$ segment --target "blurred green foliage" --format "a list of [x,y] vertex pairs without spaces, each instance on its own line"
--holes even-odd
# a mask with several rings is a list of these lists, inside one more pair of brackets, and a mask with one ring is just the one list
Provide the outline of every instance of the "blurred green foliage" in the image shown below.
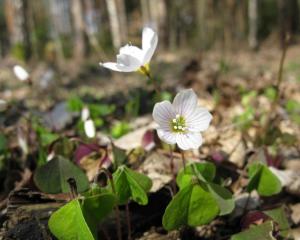
[[19,60],[24,61],[25,59],[25,48],[24,44],[20,43],[18,43],[14,45],[11,49],[12,56]]
[[285,104],[285,108],[287,112],[291,118],[291,120],[298,124],[300,124],[300,103],[298,101],[294,100],[288,100]]
[[122,122],[118,122],[114,124],[111,128],[111,134],[113,138],[119,138],[127,133],[131,130],[131,128],[129,124],[130,123],[124,122],[126,121],[120,121]]

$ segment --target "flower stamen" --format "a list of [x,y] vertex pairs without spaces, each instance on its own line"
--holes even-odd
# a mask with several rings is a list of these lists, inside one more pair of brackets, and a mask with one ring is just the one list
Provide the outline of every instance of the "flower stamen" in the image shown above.
[[170,124],[171,125],[171,129],[173,132],[180,133],[184,133],[186,129],[185,122],[185,121],[184,117],[179,115],[178,113],[172,120]]

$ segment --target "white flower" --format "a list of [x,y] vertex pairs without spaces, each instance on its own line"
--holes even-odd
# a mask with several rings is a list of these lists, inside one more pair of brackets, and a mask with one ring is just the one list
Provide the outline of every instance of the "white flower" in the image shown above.
[[206,130],[209,126],[212,116],[206,109],[201,107],[197,106],[197,96],[192,89],[182,91],[176,95],[172,104],[168,101],[164,101],[155,104],[153,111],[153,117],[155,122],[159,124],[159,128],[157,130],[158,135],[160,139],[169,144],[173,144],[177,143],[178,147],[183,150],[193,149],[197,149],[203,143],[202,137],[200,132]]
[[96,131],[95,126],[93,120],[90,119],[84,122],[84,128],[85,134],[88,136],[86,137],[93,138],[94,138],[96,134]]
[[22,67],[18,65],[16,65],[13,67],[13,71],[17,78],[21,81],[27,81],[29,78],[29,73]]
[[142,49],[135,46],[130,45],[126,45],[120,48],[119,53],[117,56],[117,62],[100,63],[101,66],[108,68],[115,71],[124,72],[131,72],[139,70],[141,67],[145,67],[150,61],[153,55],[157,45],[158,37],[156,33],[150,27],[144,27],[142,35]]
[[90,112],[88,107],[84,106],[86,107],[83,107],[81,113],[81,117],[82,121],[87,121],[90,116]]

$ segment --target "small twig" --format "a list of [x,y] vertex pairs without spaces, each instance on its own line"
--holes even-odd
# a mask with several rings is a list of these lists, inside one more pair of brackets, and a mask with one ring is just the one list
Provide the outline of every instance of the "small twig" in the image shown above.
[[131,240],[132,239],[131,236],[132,235],[131,230],[131,221],[130,214],[129,205],[127,201],[126,206],[126,216],[128,231],[128,240]]
[[273,100],[271,105],[269,115],[268,113],[267,118],[263,127],[263,133],[266,133],[271,121],[272,113],[274,113],[277,105],[278,105],[279,98],[281,94],[280,93],[280,89],[283,79],[283,70],[284,62],[285,60],[288,47],[288,44],[290,39],[290,35],[287,35],[285,39],[282,51],[282,53],[279,64],[279,67],[277,80],[275,84],[275,91],[276,89],[275,95],[276,93],[274,100]]

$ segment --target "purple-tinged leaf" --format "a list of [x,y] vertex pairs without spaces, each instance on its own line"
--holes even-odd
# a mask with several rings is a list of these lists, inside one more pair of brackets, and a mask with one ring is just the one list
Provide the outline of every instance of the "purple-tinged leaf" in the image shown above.
[[94,143],[87,144],[81,143],[77,148],[74,154],[74,157],[77,164],[79,164],[82,158],[83,158],[88,155],[89,155],[94,152],[99,152],[100,148],[101,148],[98,144]]
[[261,224],[270,219],[270,217],[263,212],[259,211],[251,211],[245,215],[241,221],[241,225],[242,229],[247,229],[252,225],[257,225]]
[[155,146],[155,137],[154,130],[147,130],[144,134],[142,138],[142,147],[147,151],[148,151],[152,150]]

